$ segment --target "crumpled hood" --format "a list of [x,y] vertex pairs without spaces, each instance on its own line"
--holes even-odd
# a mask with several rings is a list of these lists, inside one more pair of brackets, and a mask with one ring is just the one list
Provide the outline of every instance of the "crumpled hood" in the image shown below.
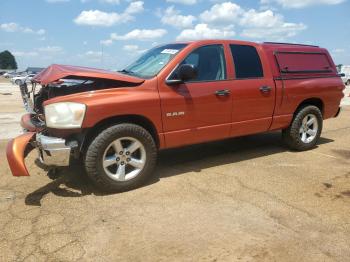
[[53,64],[45,69],[35,76],[32,80],[33,81],[42,85],[46,85],[48,84],[69,76],[75,76],[106,79],[119,81],[127,83],[140,84],[145,80],[140,78],[139,78],[107,70],[76,66],[62,65]]

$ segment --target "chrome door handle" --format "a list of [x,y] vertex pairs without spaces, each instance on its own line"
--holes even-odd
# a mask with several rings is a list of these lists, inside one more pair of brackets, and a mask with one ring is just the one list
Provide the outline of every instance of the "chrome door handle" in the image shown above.
[[215,95],[220,96],[226,96],[230,95],[230,90],[226,89],[224,90],[219,90],[215,92]]
[[260,86],[260,91],[263,93],[267,93],[271,91],[271,87],[269,86],[262,86],[261,88]]

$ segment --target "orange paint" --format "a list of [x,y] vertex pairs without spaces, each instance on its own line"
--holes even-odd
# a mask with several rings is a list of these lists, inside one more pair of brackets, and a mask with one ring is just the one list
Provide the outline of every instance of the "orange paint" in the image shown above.
[[30,146],[29,143],[35,134],[35,132],[29,132],[27,133],[19,136],[9,141],[6,151],[7,157],[8,162],[13,176],[29,176],[29,173],[26,167],[24,159],[25,157],[25,151],[28,146]]

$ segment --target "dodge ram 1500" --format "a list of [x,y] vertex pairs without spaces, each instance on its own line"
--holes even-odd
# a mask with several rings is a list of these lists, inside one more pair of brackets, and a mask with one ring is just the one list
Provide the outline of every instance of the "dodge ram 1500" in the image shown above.
[[22,117],[21,124],[24,130],[24,134],[10,141],[7,147],[7,157],[13,176],[29,176],[24,159],[31,149],[37,149],[39,161],[50,167],[69,166],[73,158],[80,159],[92,181],[105,191],[125,191],[139,186],[152,175],[159,150],[192,144],[281,129],[283,140],[293,150],[308,150],[315,146],[321,134],[323,120],[337,116],[340,111],[340,101],[343,96],[344,85],[327,50],[317,46],[277,43],[257,43],[228,40],[204,40],[200,41],[171,43],[153,48],[123,70],[116,72],[75,66],[52,65],[37,75],[29,86],[24,82],[20,88],[27,114]]

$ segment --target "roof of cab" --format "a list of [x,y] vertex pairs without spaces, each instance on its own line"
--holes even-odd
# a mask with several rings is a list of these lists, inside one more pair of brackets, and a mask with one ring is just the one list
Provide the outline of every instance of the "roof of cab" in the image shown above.
[[229,43],[246,44],[257,45],[261,45],[265,47],[269,47],[274,49],[283,47],[296,48],[320,48],[319,46],[308,44],[289,43],[273,42],[255,42],[242,40],[228,39],[205,39],[201,40],[177,41],[173,43],[180,44],[187,44],[200,43],[204,43],[204,44],[216,42]]

